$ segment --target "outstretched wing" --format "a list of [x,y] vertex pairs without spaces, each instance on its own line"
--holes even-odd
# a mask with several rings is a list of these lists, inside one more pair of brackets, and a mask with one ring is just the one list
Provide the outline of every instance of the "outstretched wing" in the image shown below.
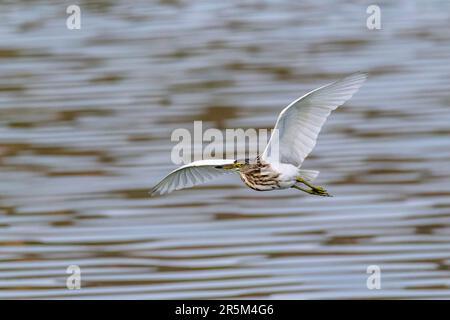
[[[299,98],[282,110],[276,122],[275,129],[263,154],[262,158],[270,162],[276,159],[280,162],[285,163],[289,163],[299,167],[307,156],[312,150],[316,143],[317,137],[324,123],[331,112],[351,98],[354,93],[356,93],[366,79],[367,74],[363,73],[356,73],[330,84],[321,87],[310,92]],[[279,146],[273,146],[278,140]],[[278,155],[272,154],[278,149]]]
[[169,193],[173,191],[191,187],[213,179],[223,174],[233,172],[233,170],[229,170],[217,168],[216,167],[233,164],[235,160],[227,160],[223,159],[217,160],[205,160],[195,161],[187,165],[185,165],[171,172],[150,191],[150,195],[163,194]]

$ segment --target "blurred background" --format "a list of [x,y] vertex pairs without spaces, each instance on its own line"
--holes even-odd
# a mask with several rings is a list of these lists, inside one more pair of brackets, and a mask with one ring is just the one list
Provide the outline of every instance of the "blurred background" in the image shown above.
[[[369,30],[366,25],[368,1],[193,1],[177,0],[143,1],[105,0],[97,1],[0,1],[0,298],[270,298],[301,299],[324,298],[450,298],[450,49],[450,3],[446,1],[380,1],[382,30]],[[283,107],[307,91],[359,70],[369,72],[369,79],[352,100],[332,114],[322,132],[316,148],[305,163],[305,168],[321,170],[317,183],[326,187],[335,197],[330,199],[310,196],[292,189],[262,194],[246,188],[237,177],[225,177],[207,185],[151,199],[147,191],[174,166],[171,161],[171,132],[178,128],[192,129],[194,120],[202,120],[207,128],[271,128]],[[66,8],[73,3],[81,7],[81,30],[66,29]],[[78,265],[82,271],[81,290],[67,290],[67,266]],[[373,264],[381,268],[381,290],[367,290],[367,268]]]

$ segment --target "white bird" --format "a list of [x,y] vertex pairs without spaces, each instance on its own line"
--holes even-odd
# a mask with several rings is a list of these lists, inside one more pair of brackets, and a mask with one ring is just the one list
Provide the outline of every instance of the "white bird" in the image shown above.
[[[151,195],[169,193],[173,191],[191,187],[213,179],[223,174],[233,172],[239,173],[242,180],[248,187],[260,191],[267,191],[277,189],[295,188],[313,195],[330,196],[326,190],[312,184],[320,171],[300,170],[302,163],[315,146],[318,135],[327,118],[331,112],[351,98],[363,84],[367,77],[366,73],[356,73],[342,79],[314,90],[297,99],[283,109],[279,115],[272,135],[263,153],[257,157],[255,161],[227,159],[194,161],[171,172],[150,191]],[[278,148],[277,158],[271,153]],[[302,184],[309,188],[302,188]]]

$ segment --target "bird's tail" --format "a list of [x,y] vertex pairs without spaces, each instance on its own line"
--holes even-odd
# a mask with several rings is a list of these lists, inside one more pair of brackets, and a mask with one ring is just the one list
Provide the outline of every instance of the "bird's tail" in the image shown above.
[[319,171],[309,170],[299,170],[298,174],[299,174],[300,177],[309,182],[313,182],[317,177],[319,175]]

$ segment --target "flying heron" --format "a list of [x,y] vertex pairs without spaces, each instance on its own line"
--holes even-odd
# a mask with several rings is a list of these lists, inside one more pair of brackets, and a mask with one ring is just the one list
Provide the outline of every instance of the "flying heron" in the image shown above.
[[[299,169],[304,160],[315,146],[318,135],[324,123],[331,112],[351,98],[361,86],[368,76],[364,73],[356,73],[332,83],[318,88],[298,98],[281,111],[270,139],[263,153],[254,160],[215,159],[194,161],[171,172],[150,191],[150,195],[164,194],[177,190],[194,186],[213,179],[223,174],[233,172],[238,173],[245,184],[252,189],[259,191],[268,191],[278,189],[294,188],[313,195],[324,196],[331,196],[324,188],[311,184],[318,175],[319,171]],[[271,151],[277,142],[278,152],[275,158]]]

